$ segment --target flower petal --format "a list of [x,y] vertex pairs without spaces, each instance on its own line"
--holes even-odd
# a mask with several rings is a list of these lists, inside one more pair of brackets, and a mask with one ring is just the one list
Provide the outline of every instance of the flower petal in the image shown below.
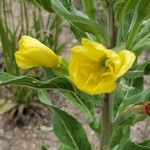
[[82,40],[82,44],[83,46],[86,50],[86,56],[91,59],[96,60],[97,58],[97,60],[104,55],[107,50],[104,46],[104,45],[101,44],[93,41],[88,40],[90,39],[83,38]]
[[121,66],[118,72],[117,77],[120,77],[121,76],[129,70],[133,64],[136,58],[135,54],[133,52],[126,50],[121,50],[121,52],[120,50],[118,54],[121,60]]
[[19,67],[23,69],[29,69],[33,67],[42,66],[49,67],[47,68],[52,68],[56,66],[60,61],[60,57],[54,55],[48,51],[39,51],[35,49],[33,49],[29,51],[17,51],[15,54],[16,62]]
[[104,80],[102,81],[104,82],[99,83],[99,85],[94,89],[93,90],[93,94],[97,94],[110,93],[114,91],[116,87],[116,85],[115,81],[112,80],[111,82],[111,80],[107,82]]
[[20,49],[15,53],[16,62],[19,67],[23,69],[29,69],[33,67],[40,66],[44,66],[50,68],[52,68],[58,65],[59,62],[60,64],[61,58],[55,54],[52,50],[43,44],[39,41],[31,37],[27,36],[23,36],[19,42]]
[[110,75],[102,76],[103,70],[106,68],[100,68],[100,67],[97,61],[94,61],[85,56],[85,48],[81,46],[77,46],[73,48],[71,54],[71,59],[69,67],[69,73],[72,80],[74,82],[78,89],[93,95],[107,92],[111,92],[114,90],[115,86],[114,79],[112,75]]
[[114,77],[117,77],[117,74],[120,68],[121,62],[119,55],[114,51],[112,50],[108,50],[106,54],[108,58],[108,60],[106,62],[106,66],[108,66],[112,71],[114,75]]
[[49,48],[38,40],[29,36],[26,35],[22,36],[23,37],[19,40],[19,44],[20,50],[27,50],[25,49],[31,50],[28,48],[34,48],[32,47],[43,49],[49,50]]

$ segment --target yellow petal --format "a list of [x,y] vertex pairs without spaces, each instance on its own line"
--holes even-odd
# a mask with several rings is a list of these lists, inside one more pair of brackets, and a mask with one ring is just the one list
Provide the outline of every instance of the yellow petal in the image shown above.
[[85,48],[90,49],[94,49],[92,48],[102,50],[104,51],[107,50],[104,45],[100,44],[100,43],[89,40],[90,39],[83,38],[82,40],[82,44]]
[[114,91],[116,87],[116,85],[115,81],[111,81],[111,80],[107,82],[104,80],[100,83],[99,84],[93,91],[93,94],[97,94],[110,93]]
[[29,36],[25,35],[23,36],[22,37],[19,41],[19,44],[20,50],[24,50],[35,47],[35,48],[39,48],[49,50],[49,48],[38,40]]
[[112,50],[108,50],[106,54],[108,59],[106,62],[106,66],[108,66],[112,71],[114,75],[114,77],[117,77],[117,74],[120,68],[121,62],[121,60],[119,56],[116,52]]
[[104,53],[108,50],[104,47],[105,46],[101,44],[93,41],[88,40],[90,39],[83,38],[82,40],[82,44],[83,46],[86,50],[86,55],[89,59],[93,59],[94,60],[98,59],[104,55]]
[[23,69],[29,69],[33,67],[40,66],[44,66],[50,68],[52,68],[56,66],[60,63],[61,59],[60,57],[55,54],[52,50],[43,44],[39,41],[35,39],[28,36],[23,36],[19,42],[20,49],[15,53],[16,62],[19,67]]
[[78,89],[93,95],[103,93],[111,92],[115,89],[115,85],[113,76],[111,75],[107,75],[104,77],[102,76],[103,70],[106,68],[100,68],[99,63],[88,58],[85,54],[85,48],[81,46],[77,46],[73,48],[71,52],[71,59],[69,67],[69,73],[72,80],[74,82]]
[[126,50],[121,50],[118,54],[121,60],[121,66],[118,72],[117,77],[120,77],[121,76],[129,70],[132,66],[136,58],[135,54],[133,52]]

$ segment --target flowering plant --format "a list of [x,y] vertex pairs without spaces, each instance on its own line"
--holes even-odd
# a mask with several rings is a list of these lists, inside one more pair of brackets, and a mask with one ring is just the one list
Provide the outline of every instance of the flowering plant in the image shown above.
[[[147,30],[149,26],[149,15],[150,3],[146,0],[135,0],[131,1],[119,0],[102,0],[102,5],[107,13],[107,29],[99,23],[96,17],[96,0],[83,0],[83,3],[85,14],[76,10],[73,5],[72,1],[68,0],[57,0],[43,1],[33,0],[47,10],[53,12],[66,19],[70,24],[72,31],[81,44],[72,48],[70,60],[68,63],[63,57],[57,55],[49,48],[37,40],[28,36],[23,36],[19,43],[20,48],[15,54],[17,64],[20,68],[25,69],[41,66],[52,69],[51,70],[56,75],[46,80],[39,80],[30,76],[15,76],[5,73],[0,73],[0,80],[2,85],[28,86],[37,89],[39,98],[43,103],[49,106],[52,110],[54,115],[53,126],[53,131],[60,141],[62,150],[89,150],[93,149],[93,145],[89,141],[82,125],[78,120],[49,101],[47,93],[44,89],[57,89],[59,93],[86,115],[89,120],[89,125],[99,138],[101,150],[114,150],[137,149],[149,149],[150,145],[146,142],[138,145],[130,141],[130,125],[132,125],[136,122],[145,118],[149,115],[150,109],[150,103],[147,101],[150,100],[150,89],[143,89],[143,76],[150,73],[149,67],[150,61],[146,61],[142,64],[137,64],[137,59],[141,52],[149,48],[149,31]],[[98,106],[102,112],[98,119],[95,110]]]

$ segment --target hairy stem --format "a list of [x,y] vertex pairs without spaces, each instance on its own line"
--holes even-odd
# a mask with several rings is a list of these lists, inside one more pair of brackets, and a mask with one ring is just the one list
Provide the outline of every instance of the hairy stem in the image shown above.
[[110,150],[111,138],[111,107],[112,109],[110,101],[110,96],[109,94],[105,94],[104,103],[102,109],[102,121],[101,119],[102,123],[102,131],[101,129],[102,133],[100,134],[102,134],[101,139],[101,150]]
[[[102,127],[101,130],[102,128],[101,132],[102,130],[101,137],[101,150],[110,150],[111,144],[112,128],[112,120],[113,114],[112,116],[113,110],[113,99],[110,99],[110,94],[105,94],[104,103],[102,107],[102,118],[101,120],[102,124],[101,122]],[[109,7],[108,6],[109,18],[109,23],[110,39],[110,48],[114,48],[116,45],[117,33],[117,29],[115,25],[114,15],[113,6],[113,0],[110,0],[108,5]]]
[[117,36],[116,37],[117,33],[117,29],[115,25],[114,13],[113,8],[113,0],[110,0],[108,9],[109,13],[109,23],[110,37],[110,48],[114,48],[116,46],[116,42]]

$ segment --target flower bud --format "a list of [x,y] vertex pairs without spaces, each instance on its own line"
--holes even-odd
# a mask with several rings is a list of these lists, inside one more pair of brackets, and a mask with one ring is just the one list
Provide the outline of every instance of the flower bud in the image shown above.
[[19,44],[19,49],[15,54],[16,62],[19,67],[23,69],[28,69],[39,66],[43,66],[49,68],[53,68],[57,66],[60,62],[61,61],[61,57],[57,56],[52,50],[43,44],[39,41],[29,36],[24,36],[20,39]]

